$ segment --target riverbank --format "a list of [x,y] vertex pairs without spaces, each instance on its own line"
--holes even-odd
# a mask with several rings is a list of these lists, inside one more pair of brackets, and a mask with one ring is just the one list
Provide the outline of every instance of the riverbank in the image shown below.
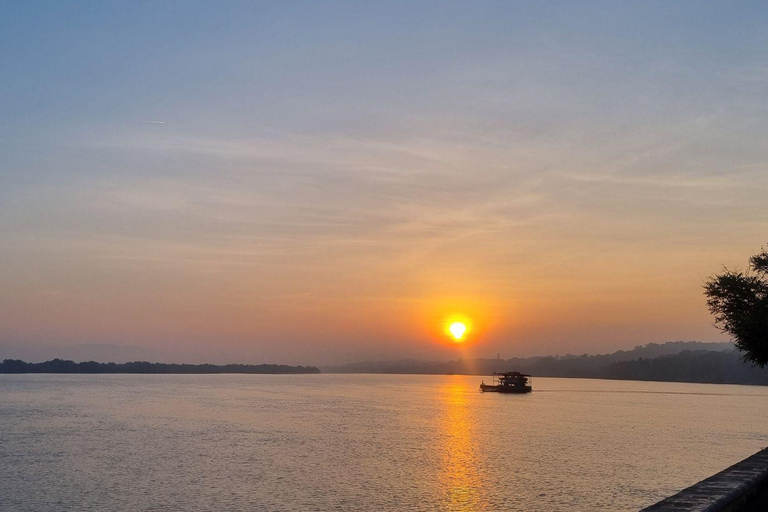
[[645,508],[640,512],[762,512],[768,509],[768,449],[764,449],[754,455],[652,506]]

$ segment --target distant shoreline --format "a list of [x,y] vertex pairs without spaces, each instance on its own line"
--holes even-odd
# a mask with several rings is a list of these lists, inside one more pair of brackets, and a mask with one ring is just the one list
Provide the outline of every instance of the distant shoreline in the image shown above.
[[261,364],[257,365],[235,364],[220,365],[202,364],[154,363],[140,361],[124,363],[102,363],[91,361],[78,363],[70,360],[56,359],[39,363],[30,363],[20,360],[6,359],[0,363],[0,374],[315,374],[320,373],[319,368],[312,366],[292,366],[277,364]]
[[[533,375],[530,376],[535,380],[540,378],[549,379],[561,379],[613,381],[652,383],[685,384],[703,384],[720,386],[721,385],[764,387],[768,386],[768,383],[748,382],[713,381],[701,380],[667,380],[651,378],[600,377],[582,376]],[[321,375],[366,375],[389,376],[389,375],[400,376],[408,375],[415,376],[449,376],[472,377],[487,377],[491,374],[475,373],[425,373],[387,372],[338,372],[321,370]]]
[[757,368],[743,362],[742,355],[729,343],[670,342],[663,344],[647,344],[628,351],[622,350],[611,354],[550,356],[505,359],[473,359],[442,362],[411,360],[387,361],[369,361],[321,368],[324,373],[378,373],[382,374],[489,375],[494,372],[519,371],[538,377],[577,378],[655,382],[674,382],[753,385],[768,385],[768,369]]

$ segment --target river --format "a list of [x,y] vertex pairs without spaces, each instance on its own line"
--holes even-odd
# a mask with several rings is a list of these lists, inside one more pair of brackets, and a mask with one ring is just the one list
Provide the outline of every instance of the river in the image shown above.
[[533,378],[534,392],[525,396],[478,392],[481,376],[310,375],[0,375],[0,510],[179,510],[345,510],[368,511],[395,510],[636,511],[732,464],[768,445],[768,388],[747,386],[542,378]]

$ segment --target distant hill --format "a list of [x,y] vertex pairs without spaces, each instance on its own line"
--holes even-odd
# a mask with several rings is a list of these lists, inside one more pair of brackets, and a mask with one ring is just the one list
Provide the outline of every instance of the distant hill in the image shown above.
[[611,379],[711,383],[760,384],[768,385],[768,369],[758,369],[742,362],[740,353],[729,343],[671,342],[662,344],[651,343],[629,350],[600,355],[573,355],[502,359],[479,359],[438,362],[412,360],[363,362],[323,368],[326,373],[401,373],[424,374],[463,374],[486,375],[496,372],[514,370],[546,377],[598,378]]
[[565,373],[574,374],[603,367],[614,362],[651,358],[668,355],[672,355],[687,351],[701,350],[719,352],[730,351],[735,348],[731,342],[707,343],[691,341],[674,341],[665,343],[652,343],[638,346],[631,350],[620,350],[610,354],[594,355],[586,355],[540,356],[525,358],[497,359],[478,359],[441,362],[408,359],[391,361],[366,361],[334,366],[322,367],[323,372],[336,373],[395,373],[418,374],[476,374],[483,375],[512,368],[522,371],[531,371],[538,370],[537,374],[548,373]]
[[676,354],[647,359],[616,362],[595,371],[590,376],[600,378],[630,380],[734,384],[768,385],[768,369],[760,369],[744,362],[739,351],[733,350],[726,352],[700,351],[686,351]]
[[[56,345],[29,343],[7,343],[0,342],[0,359],[18,359],[30,362],[42,362],[55,359],[72,360],[76,362],[101,361],[120,363],[136,361],[174,362],[173,355],[158,349],[140,346],[91,343],[70,345]],[[184,356],[190,357],[189,351],[185,351]],[[184,362],[203,362],[201,361],[189,360]]]
[[176,364],[141,362],[115,363],[100,363],[92,361],[76,363],[70,360],[55,359],[50,361],[38,363],[29,363],[19,360],[7,359],[0,363],[0,374],[45,373],[86,374],[216,374],[230,373],[251,374],[291,374],[320,373],[319,369],[315,367],[293,366],[270,364],[251,365],[233,364],[224,365],[202,364],[198,365],[190,364]]

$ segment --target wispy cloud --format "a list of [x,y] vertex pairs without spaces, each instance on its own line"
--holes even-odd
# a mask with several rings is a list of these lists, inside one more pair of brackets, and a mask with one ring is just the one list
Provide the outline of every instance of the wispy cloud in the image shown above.
[[[393,17],[348,18],[333,8],[322,8],[310,32],[264,20],[276,31],[253,30],[252,18],[233,19],[201,40],[177,39],[177,30],[157,30],[158,44],[124,46],[124,38],[104,39],[105,46],[60,44],[61,31],[29,31],[28,49],[81,48],[64,60],[58,51],[12,54],[7,94],[0,94],[0,176],[0,289],[0,325],[16,321],[20,332],[55,326],[46,313],[61,311],[60,325],[81,317],[83,339],[96,339],[95,317],[107,333],[149,322],[152,337],[170,333],[183,340],[206,328],[220,340],[239,335],[257,345],[278,334],[294,340],[315,340],[320,329],[335,337],[362,335],[384,340],[394,332],[369,321],[384,315],[392,325],[413,316],[413,298],[475,293],[480,304],[495,303],[522,318],[505,324],[508,334],[526,322],[521,307],[542,324],[583,306],[588,321],[598,326],[603,310],[630,297],[644,297],[630,314],[672,337],[655,319],[673,299],[703,313],[698,275],[707,275],[734,254],[750,254],[765,236],[768,147],[765,143],[767,102],[760,86],[766,77],[763,25],[744,23],[748,9],[719,8],[729,16],[705,22],[657,23],[688,8],[592,8],[562,6],[560,14],[508,3],[488,4],[466,16],[432,16],[429,8],[411,4]],[[359,305],[386,297],[379,311]],[[593,329],[582,336],[586,347],[600,330]],[[50,290],[67,292],[59,305]],[[39,308],[41,297],[57,307]],[[418,30],[401,21],[420,20]]]

